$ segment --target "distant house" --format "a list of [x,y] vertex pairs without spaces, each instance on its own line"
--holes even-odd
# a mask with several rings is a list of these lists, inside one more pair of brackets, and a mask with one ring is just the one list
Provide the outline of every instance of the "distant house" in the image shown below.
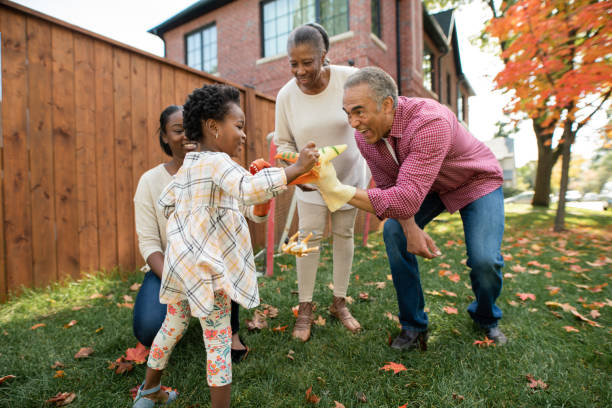
[[430,15],[420,0],[370,1],[343,0],[201,0],[148,31],[164,39],[166,58],[221,76],[238,83],[254,87],[259,91],[274,96],[291,77],[286,54],[286,40],[292,29],[304,23],[316,21],[323,25],[331,36],[330,58],[332,63],[358,66],[377,65],[389,72],[396,80],[401,94],[433,98],[450,107],[467,126],[469,117],[468,99],[474,92],[462,71],[453,10]]
[[497,137],[492,139],[491,139],[484,142],[492,151],[502,167],[504,180],[503,187],[516,187],[516,172],[514,148],[514,139],[507,137]]

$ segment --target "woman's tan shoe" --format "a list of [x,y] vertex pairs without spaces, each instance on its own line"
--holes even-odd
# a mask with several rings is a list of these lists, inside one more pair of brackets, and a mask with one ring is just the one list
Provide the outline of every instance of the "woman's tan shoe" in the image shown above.
[[338,297],[334,296],[333,303],[329,308],[329,312],[338,319],[339,319],[346,328],[353,333],[355,333],[361,330],[361,327],[358,321],[352,316],[350,312],[346,306],[346,299],[343,297]]
[[308,341],[310,337],[311,329],[312,324],[314,320],[313,313],[313,302],[300,302],[299,304],[298,313],[295,325],[292,333],[292,337],[300,340],[304,342]]

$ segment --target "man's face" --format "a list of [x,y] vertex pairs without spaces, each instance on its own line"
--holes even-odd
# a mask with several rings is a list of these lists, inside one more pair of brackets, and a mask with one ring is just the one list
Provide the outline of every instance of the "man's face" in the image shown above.
[[364,83],[345,89],[343,100],[343,109],[347,114],[350,125],[361,133],[368,144],[373,144],[389,134],[394,116],[393,101],[391,97],[386,98],[382,104],[381,109],[378,109],[377,103],[374,99],[369,85]]

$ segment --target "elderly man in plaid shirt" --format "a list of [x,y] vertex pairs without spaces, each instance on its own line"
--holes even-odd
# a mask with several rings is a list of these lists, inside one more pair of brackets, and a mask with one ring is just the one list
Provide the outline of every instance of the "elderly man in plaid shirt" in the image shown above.
[[428,317],[424,309],[424,300],[416,255],[431,259],[441,254],[431,237],[421,229],[446,209],[450,214],[459,211],[463,222],[467,255],[467,264],[471,269],[470,276],[475,297],[467,310],[477,326],[499,345],[506,343],[507,339],[498,327],[502,312],[495,303],[502,289],[502,276],[503,258],[500,251],[504,228],[504,213],[502,187],[502,171],[492,152],[466,130],[448,108],[431,99],[413,98],[398,96],[396,84],[390,76],[379,68],[367,67],[351,75],[345,83],[343,106],[352,127],[356,129],[355,135],[358,146],[369,166],[377,188],[362,190],[335,182],[333,174],[324,174],[320,189],[327,203],[337,206],[345,202],[374,214],[381,219],[387,218],[384,227],[384,240],[399,306],[399,318],[403,329],[390,346],[396,349],[426,348]]

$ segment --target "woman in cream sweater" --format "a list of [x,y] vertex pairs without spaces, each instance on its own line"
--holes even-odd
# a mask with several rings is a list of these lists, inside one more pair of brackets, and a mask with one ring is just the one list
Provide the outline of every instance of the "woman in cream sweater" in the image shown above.
[[[348,123],[346,114],[342,109],[343,84],[348,76],[357,70],[356,68],[329,64],[326,57],[329,46],[329,38],[323,27],[314,22],[296,28],[289,36],[287,48],[291,70],[294,77],[279,91],[276,104],[275,127],[275,142],[279,152],[298,152],[308,141],[314,141],[317,146],[348,144],[347,150],[333,161],[338,178],[343,184],[365,188],[366,170],[365,162],[358,150],[354,137],[354,131]],[[352,265],[354,246],[353,232],[357,209],[349,205],[345,205],[331,214],[331,231],[333,238],[333,274],[334,296],[329,312],[338,318],[349,331],[356,332],[360,330],[360,324],[351,314],[346,306],[346,297]],[[320,253],[316,251],[296,259],[298,282],[299,302],[298,315],[292,336],[303,341],[308,341],[313,320],[313,293]],[[312,231],[313,237],[309,242],[309,246],[317,246],[322,238],[329,212],[319,192],[306,186],[300,186],[297,191],[300,240]]]

